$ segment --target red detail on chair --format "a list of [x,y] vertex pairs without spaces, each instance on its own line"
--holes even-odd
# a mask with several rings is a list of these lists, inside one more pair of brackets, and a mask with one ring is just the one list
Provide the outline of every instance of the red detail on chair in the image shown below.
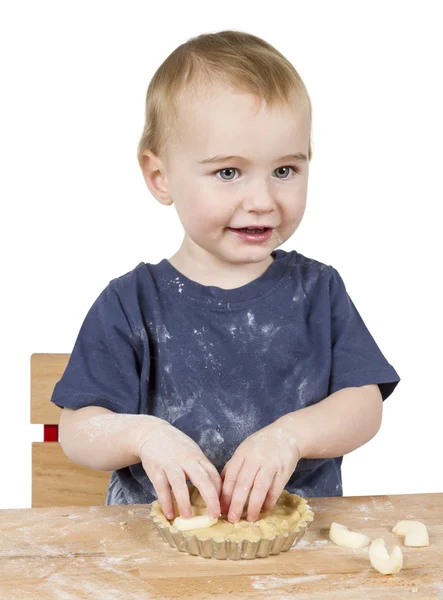
[[58,440],[58,425],[44,425],[44,442],[57,442]]

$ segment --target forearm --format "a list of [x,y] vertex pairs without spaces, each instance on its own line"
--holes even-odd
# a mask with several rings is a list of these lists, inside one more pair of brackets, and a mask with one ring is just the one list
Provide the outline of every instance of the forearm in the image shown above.
[[146,415],[118,414],[100,407],[91,406],[75,410],[63,409],[60,421],[60,443],[66,455],[72,460],[80,464],[91,468],[108,471],[119,469],[136,463],[140,461],[139,451],[147,435],[152,427],[165,422],[158,418]]
[[352,451],[366,443],[376,434],[380,427],[382,416],[382,398],[377,384],[359,387],[345,388],[334,393],[318,403],[283,416],[276,423],[285,429],[295,441],[300,452],[300,458],[332,458],[341,456]]

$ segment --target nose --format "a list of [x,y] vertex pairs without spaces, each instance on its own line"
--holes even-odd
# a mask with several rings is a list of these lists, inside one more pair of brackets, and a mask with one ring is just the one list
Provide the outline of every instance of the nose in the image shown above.
[[254,212],[260,214],[265,214],[271,212],[275,210],[276,204],[273,198],[268,189],[255,189],[248,197],[244,199],[243,205],[245,212]]

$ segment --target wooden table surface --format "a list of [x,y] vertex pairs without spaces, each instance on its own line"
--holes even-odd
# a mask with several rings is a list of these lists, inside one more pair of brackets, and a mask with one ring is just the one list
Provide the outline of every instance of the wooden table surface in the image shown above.
[[[311,499],[310,504],[315,512],[314,522],[301,542],[286,553],[264,559],[232,561],[221,561],[190,556],[172,548],[161,539],[149,518],[149,505],[5,510],[0,511],[0,600],[63,600],[92,599],[115,600],[222,599],[249,600],[257,598],[276,600],[361,599],[443,599],[443,494],[410,495]],[[398,542],[404,554],[404,569],[396,575],[386,577],[371,568],[367,549],[354,550],[339,547],[329,542],[328,529],[333,520],[369,535],[372,539],[383,537],[388,545]],[[430,546],[418,549],[404,547],[403,540],[389,532],[399,519],[419,519],[427,525],[430,536]]]

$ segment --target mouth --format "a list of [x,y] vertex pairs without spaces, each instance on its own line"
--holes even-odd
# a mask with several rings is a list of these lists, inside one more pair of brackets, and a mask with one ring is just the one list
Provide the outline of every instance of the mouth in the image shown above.
[[237,228],[228,228],[228,229],[245,233],[256,234],[262,234],[269,230],[270,230],[274,229],[272,227],[264,226],[251,226],[253,227]]
[[240,228],[236,228],[228,227],[228,230],[232,232],[242,239],[246,241],[252,242],[254,241],[258,242],[267,241],[272,235],[274,228],[266,226],[251,226],[253,227]]

